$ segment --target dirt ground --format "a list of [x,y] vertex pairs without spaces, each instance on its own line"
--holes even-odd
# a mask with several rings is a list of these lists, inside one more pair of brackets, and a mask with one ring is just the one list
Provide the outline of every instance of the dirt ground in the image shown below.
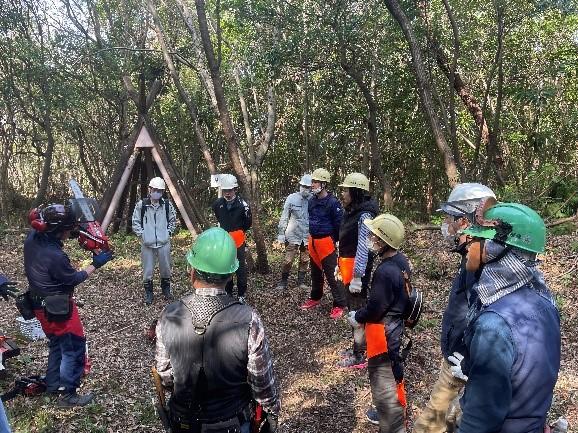
[[[159,315],[165,303],[159,295],[158,276],[155,303],[149,307],[143,305],[139,261],[139,245],[134,237],[114,236],[116,259],[78,288],[76,298],[85,304],[81,309],[92,362],[92,372],[84,379],[82,388],[97,393],[96,403],[84,408],[61,410],[47,397],[17,398],[7,403],[8,415],[14,432],[162,432],[153,407],[154,390],[150,377],[150,368],[153,364],[154,348],[143,336],[148,324]],[[280,252],[271,246],[271,260],[275,272],[268,276],[251,275],[247,302],[259,311],[265,324],[275,360],[275,369],[281,385],[283,404],[280,433],[349,432],[377,432],[377,428],[366,422],[364,414],[370,402],[368,379],[366,370],[352,372],[336,368],[338,352],[350,344],[350,332],[344,320],[334,321],[329,318],[330,300],[325,297],[320,309],[308,312],[300,312],[299,305],[308,295],[295,287],[293,278],[289,290],[282,292],[274,288],[278,273]],[[456,256],[436,249],[442,242],[438,232],[420,232],[413,235],[404,248],[414,265],[414,284],[425,292],[427,308],[417,329],[410,332],[415,344],[406,365],[406,375],[410,422],[417,416],[428,398],[440,362],[439,343],[440,324],[450,282],[456,267]],[[578,232],[568,235],[551,237],[542,267],[560,308],[562,320],[562,364],[550,418],[564,414],[572,426],[578,425],[578,263]],[[28,342],[18,335],[16,307],[0,300],[0,332],[17,337],[22,349],[22,355],[8,361],[8,375],[0,383],[0,390],[5,391],[16,376],[43,373],[48,352],[46,341]],[[0,232],[0,272],[19,282],[20,287],[25,288],[22,259],[22,244],[25,232]],[[190,243],[190,237],[182,232],[173,242],[174,274],[174,292],[183,296],[189,289],[184,254]],[[66,246],[74,265],[83,266],[89,263],[88,255],[72,241]]]

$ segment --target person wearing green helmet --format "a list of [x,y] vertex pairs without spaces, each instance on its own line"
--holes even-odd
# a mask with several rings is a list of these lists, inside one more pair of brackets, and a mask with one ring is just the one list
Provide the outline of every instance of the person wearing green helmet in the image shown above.
[[500,203],[476,215],[476,224],[462,232],[471,238],[467,256],[466,269],[471,272],[479,272],[480,276],[473,288],[478,297],[472,305],[468,314],[468,323],[464,333],[466,352],[463,357],[450,358],[452,374],[466,380],[465,391],[460,403],[463,413],[458,429],[460,433],[500,432],[505,433],[530,432],[543,432],[560,366],[560,349],[561,343],[559,314],[550,292],[538,267],[537,254],[545,252],[546,228],[541,217],[529,207],[515,203]]
[[171,429],[172,433],[188,433],[204,431],[231,431],[248,433],[253,419],[253,401],[259,403],[265,412],[265,419],[261,431],[274,433],[277,429],[277,418],[280,408],[279,395],[269,346],[261,320],[252,308],[238,301],[226,292],[226,285],[239,266],[235,241],[225,230],[220,228],[211,228],[200,234],[185,258],[190,266],[190,277],[194,292],[165,307],[157,324],[156,367],[163,385],[174,388],[168,404]]

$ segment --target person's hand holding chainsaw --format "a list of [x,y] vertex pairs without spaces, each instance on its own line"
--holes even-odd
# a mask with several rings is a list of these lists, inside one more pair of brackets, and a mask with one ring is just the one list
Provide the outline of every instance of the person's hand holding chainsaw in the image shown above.
[[112,250],[103,250],[105,251],[101,251],[97,254],[98,253],[93,253],[93,258],[92,265],[97,269],[98,269],[114,258],[114,255]]
[[8,281],[8,280],[4,275],[0,275],[0,296],[4,298],[5,301],[8,301],[8,297],[17,298],[18,289],[14,286],[17,286],[15,282]]

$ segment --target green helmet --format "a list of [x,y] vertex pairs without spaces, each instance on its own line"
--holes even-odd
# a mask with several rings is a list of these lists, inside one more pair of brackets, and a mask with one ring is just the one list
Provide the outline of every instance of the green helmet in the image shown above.
[[226,275],[234,273],[239,268],[239,262],[237,258],[237,249],[234,241],[227,231],[219,227],[215,227],[202,232],[197,238],[186,256],[187,261],[192,268],[205,272],[215,274]]
[[486,221],[479,222],[475,225],[463,231],[464,234],[474,237],[499,240],[508,245],[527,251],[537,253],[544,252],[546,239],[546,227],[541,217],[532,209],[524,205],[516,203],[499,203],[486,211],[483,217]]

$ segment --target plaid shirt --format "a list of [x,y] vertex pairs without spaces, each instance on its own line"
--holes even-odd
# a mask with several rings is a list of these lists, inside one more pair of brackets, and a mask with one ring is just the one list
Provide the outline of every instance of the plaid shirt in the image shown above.
[[[252,314],[248,338],[248,361],[247,366],[248,376],[247,380],[252,390],[253,397],[263,408],[268,413],[278,414],[280,410],[280,400],[274,372],[271,354],[263,325],[256,312],[252,309]],[[157,369],[164,385],[172,386],[173,376],[170,355],[167,351],[163,342],[162,327],[165,319],[163,314],[156,327],[156,359]],[[196,289],[197,295],[206,296],[215,296],[225,294],[224,289],[208,288],[210,289]],[[178,352],[171,356],[178,356]]]

